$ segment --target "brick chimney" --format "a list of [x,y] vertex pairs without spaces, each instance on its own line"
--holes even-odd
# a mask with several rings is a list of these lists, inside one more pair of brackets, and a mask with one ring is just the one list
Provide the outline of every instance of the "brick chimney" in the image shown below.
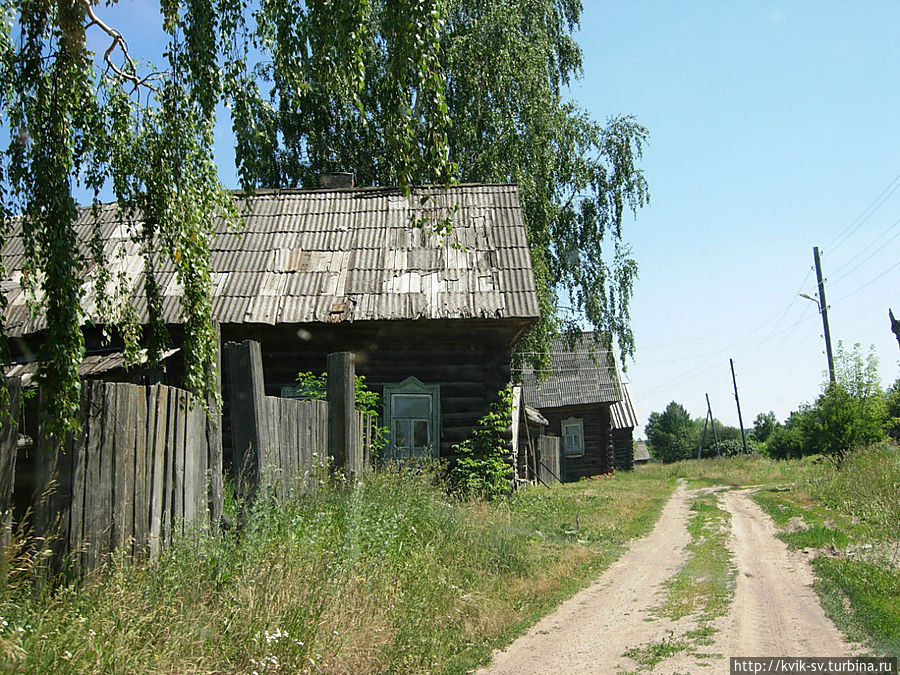
[[349,172],[332,172],[319,174],[318,181],[320,188],[327,189],[350,188],[354,188],[354,174]]

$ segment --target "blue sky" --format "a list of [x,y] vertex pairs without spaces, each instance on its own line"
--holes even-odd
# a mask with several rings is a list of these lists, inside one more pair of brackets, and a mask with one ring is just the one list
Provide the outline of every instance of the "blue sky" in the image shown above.
[[[704,394],[709,394],[715,417],[737,426],[728,358],[734,359],[745,425],[750,426],[757,413],[774,410],[780,420],[819,392],[826,368],[821,323],[815,304],[798,296],[801,291],[816,296],[812,247],[821,247],[833,343],[875,345],[885,386],[897,379],[900,354],[886,315],[890,306],[900,316],[900,98],[897,74],[900,55],[900,2],[759,1],[586,0],[580,39],[584,52],[584,78],[569,92],[599,121],[615,114],[634,114],[651,132],[643,163],[652,201],[625,230],[641,270],[631,310],[638,351],[627,371],[641,420],[676,399],[698,418],[706,414]],[[135,55],[158,51],[158,3],[141,0],[102,10],[125,34]],[[226,121],[218,134],[221,177],[228,186],[237,186],[229,154],[230,135]]]
[[897,67],[900,63],[900,2],[679,2],[623,1],[586,3],[580,40],[584,51],[584,79],[570,93],[599,120],[614,114],[633,114],[651,131],[643,162],[652,201],[625,230],[641,270],[631,310],[638,351],[627,369],[640,419],[676,400],[696,416],[705,416],[708,392],[715,416],[727,424],[738,425],[728,359],[733,357],[745,426],[750,426],[757,413],[772,410],[782,420],[801,403],[814,401],[825,378],[826,362],[821,320],[815,303],[797,296],[801,291],[816,296],[812,246],[820,247],[833,343],[875,345],[885,387],[898,377],[900,354],[886,315],[890,306],[900,316],[900,141]]

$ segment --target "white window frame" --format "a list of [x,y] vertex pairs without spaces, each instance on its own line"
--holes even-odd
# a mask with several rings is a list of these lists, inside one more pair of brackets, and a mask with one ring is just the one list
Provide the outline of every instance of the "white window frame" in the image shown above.
[[[563,447],[564,455],[568,457],[577,457],[585,455],[583,418],[570,417],[561,421],[561,439]],[[577,447],[570,449],[570,445],[568,441],[570,437],[577,439]]]

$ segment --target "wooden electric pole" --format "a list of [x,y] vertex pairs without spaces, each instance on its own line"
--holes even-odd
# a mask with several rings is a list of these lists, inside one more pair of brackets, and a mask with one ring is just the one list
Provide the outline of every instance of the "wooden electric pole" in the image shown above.
[[822,317],[828,367],[829,375],[829,382],[835,383],[835,377],[830,334],[829,325],[827,315],[827,303],[825,297],[825,287],[821,269],[820,256],[818,247],[813,247],[814,259],[818,285],[818,295],[820,312]]
[[900,322],[894,316],[890,308],[889,311],[889,316],[891,323],[891,330],[895,335],[898,341],[898,344],[900,344]]
[[708,414],[711,421],[714,439],[717,455],[720,456],[719,439],[718,441],[717,431],[715,427],[715,420],[712,412],[710,403],[709,398],[707,392],[706,398],[708,409]]
[[715,441],[717,456],[720,456],[720,451],[718,441],[717,432],[715,426],[715,420],[712,413],[709,398],[707,392],[706,397],[708,411],[704,423],[704,427],[698,451],[698,461],[701,457],[702,449],[705,445],[706,431],[708,425],[712,424],[712,430]]
[[743,447],[744,454],[748,454],[748,448],[742,420],[741,410],[739,400],[733,363],[733,359],[729,359],[731,368],[732,377],[733,379],[734,391],[736,402],[739,419],[739,423],[742,437]]

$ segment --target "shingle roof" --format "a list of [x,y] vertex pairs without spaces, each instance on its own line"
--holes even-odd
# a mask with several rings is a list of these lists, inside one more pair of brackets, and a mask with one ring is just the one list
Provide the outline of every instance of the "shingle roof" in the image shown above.
[[[229,231],[219,223],[211,247],[213,315],[221,323],[295,323],[398,319],[510,318],[532,320],[539,315],[526,232],[517,187],[509,185],[462,185],[449,188],[419,188],[406,197],[398,189],[382,188],[277,191],[236,198],[244,218],[242,232]],[[116,272],[124,272],[137,288],[143,288],[143,262],[137,245],[129,238],[129,228],[139,223],[120,224],[114,203],[100,207],[99,215],[107,256]],[[22,238],[13,231],[2,254],[12,277],[1,286],[10,303],[6,321],[10,334],[19,335],[41,329],[42,318],[31,319],[19,283],[23,249]],[[163,291],[163,319],[170,324],[180,322],[179,288],[171,265],[162,264],[157,276]],[[446,213],[450,210],[454,231],[443,239],[428,226],[414,227],[413,218]],[[90,231],[91,209],[82,209],[77,226],[85,238]],[[141,291],[134,302],[146,320],[146,304]],[[89,318],[97,320],[90,308],[91,289],[86,285]],[[434,197],[423,204],[426,194]]]
[[610,410],[611,414],[611,427],[614,429],[633,429],[638,425],[638,421],[631,394],[629,383],[621,383],[621,392],[622,396],[621,400],[612,405]]
[[[137,367],[147,363],[148,359],[147,350],[140,350],[135,363],[130,363],[122,350],[106,354],[88,354],[79,365],[79,374],[83,377],[90,377],[106,373],[115,370]],[[30,385],[38,371],[39,364],[36,360],[12,365],[5,370],[6,377],[20,377],[24,386]],[[178,348],[164,350],[160,355],[160,361],[164,361],[178,352]]]
[[593,333],[585,332],[577,339],[573,352],[565,337],[554,338],[551,345],[552,371],[542,382],[530,365],[526,365],[522,371],[523,400],[529,405],[540,409],[598,403],[614,403],[621,399],[620,383],[615,362],[608,351],[594,344]]

